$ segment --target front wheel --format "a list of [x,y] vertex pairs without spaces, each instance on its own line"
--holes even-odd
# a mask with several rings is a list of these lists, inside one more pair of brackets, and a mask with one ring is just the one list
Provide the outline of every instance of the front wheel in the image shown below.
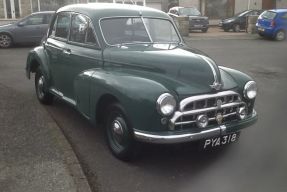
[[286,35],[285,31],[281,30],[277,32],[275,36],[275,40],[280,41],[285,40],[286,36]]
[[206,28],[204,29],[200,30],[205,33],[208,31],[208,28]]
[[40,69],[37,69],[35,77],[35,84],[36,94],[38,99],[42,104],[46,104],[47,105],[52,104],[53,100],[53,95],[47,91],[47,84],[46,79],[42,73]]
[[132,128],[125,114],[123,107],[118,103],[114,103],[109,106],[106,111],[106,120],[105,124],[107,140],[108,145],[110,149],[114,156],[121,160],[126,161],[132,160],[136,156],[137,150],[137,145],[133,139],[133,135]]
[[240,25],[236,24],[233,26],[233,31],[236,32],[240,32]]
[[3,48],[8,48],[12,46],[12,39],[10,35],[3,33],[1,34],[0,35],[0,47]]

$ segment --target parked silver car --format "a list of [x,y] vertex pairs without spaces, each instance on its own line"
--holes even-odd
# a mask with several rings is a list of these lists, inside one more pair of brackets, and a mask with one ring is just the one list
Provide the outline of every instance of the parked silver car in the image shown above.
[[202,16],[200,12],[194,7],[174,7],[170,9],[168,13],[174,20],[176,17],[187,16],[189,17],[189,29],[190,31],[195,30],[200,30],[203,32],[207,32],[208,30],[209,25],[209,21],[208,17]]
[[53,11],[44,11],[46,12],[41,12],[33,13],[30,15],[14,23],[0,26],[0,48],[6,48],[10,47],[14,44],[23,43],[34,43],[40,43],[42,39],[45,35],[47,31],[48,27],[49,24],[52,17],[55,12]]

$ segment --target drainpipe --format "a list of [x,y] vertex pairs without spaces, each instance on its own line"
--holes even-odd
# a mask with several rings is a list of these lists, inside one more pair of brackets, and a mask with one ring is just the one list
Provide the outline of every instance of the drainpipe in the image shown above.
[[250,8],[250,1],[252,0],[248,0],[248,11]]
[[38,10],[40,13],[41,9],[40,4],[40,0],[38,0]]

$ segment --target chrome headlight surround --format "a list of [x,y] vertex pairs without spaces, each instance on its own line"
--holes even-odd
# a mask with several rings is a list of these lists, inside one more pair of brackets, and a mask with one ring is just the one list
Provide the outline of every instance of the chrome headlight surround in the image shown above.
[[160,95],[157,100],[156,104],[157,106],[157,110],[161,115],[165,116],[169,116],[174,113],[174,112],[176,108],[176,104],[177,104],[175,99],[172,95],[168,93],[163,93],[165,94]]
[[243,92],[244,96],[246,99],[250,99],[250,100],[255,98],[257,94],[257,86],[255,81],[249,81],[245,84]]

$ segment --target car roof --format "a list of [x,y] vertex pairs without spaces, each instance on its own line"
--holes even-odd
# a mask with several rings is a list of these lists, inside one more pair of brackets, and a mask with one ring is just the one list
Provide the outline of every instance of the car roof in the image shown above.
[[165,18],[169,18],[169,16],[165,13],[159,10],[147,7],[142,6],[125,4],[107,3],[90,3],[86,4],[76,4],[65,6],[59,9],[57,12],[63,12],[68,11],[81,13],[86,15],[91,18],[98,19],[109,17],[118,17],[123,16],[121,17],[132,16],[140,16]]
[[271,9],[273,10],[269,10],[267,11],[272,11],[278,13],[282,13],[287,12],[287,9]]
[[39,12],[33,12],[32,15],[37,14],[54,14],[56,12],[54,11],[41,11]]
[[192,6],[185,7],[178,6],[170,8],[170,10],[175,9],[189,8],[196,8]]

